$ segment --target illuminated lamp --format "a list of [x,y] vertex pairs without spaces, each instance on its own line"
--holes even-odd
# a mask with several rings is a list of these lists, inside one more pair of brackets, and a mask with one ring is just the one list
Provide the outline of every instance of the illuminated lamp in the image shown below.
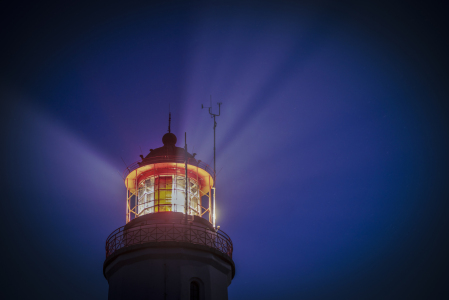
[[[153,150],[141,161],[134,164],[128,167],[125,182],[127,190],[127,205],[126,209],[127,223],[135,218],[151,213],[164,212],[181,212],[185,213],[186,183],[186,165],[187,167],[187,184],[188,206],[187,215],[192,216],[202,216],[208,212],[209,222],[213,223],[213,213],[211,213],[214,184],[213,171],[205,164],[197,160],[182,148],[174,146],[178,138],[172,133],[166,133],[163,138],[164,147]],[[201,206],[203,197],[208,198],[208,208]]]

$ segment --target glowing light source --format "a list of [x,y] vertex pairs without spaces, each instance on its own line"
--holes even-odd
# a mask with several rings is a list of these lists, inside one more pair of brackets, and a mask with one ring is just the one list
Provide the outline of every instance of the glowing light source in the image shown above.
[[[185,213],[186,179],[185,164],[174,162],[165,162],[145,165],[129,172],[125,180],[125,184],[127,188],[127,206],[126,210],[128,222],[135,218],[151,213],[166,212],[180,212]],[[214,197],[213,177],[205,170],[197,166],[193,165],[187,164],[187,182],[188,210],[187,214],[201,217],[209,212],[209,221],[214,224],[215,222],[213,207]],[[204,195],[209,199],[208,207],[203,207],[201,200]]]
[[[137,210],[138,216],[144,215],[149,213],[169,211],[180,212],[185,212],[185,176],[179,175],[152,175],[142,180],[141,180],[138,186],[138,201]],[[200,215],[200,211],[198,210],[200,199],[200,195],[197,180],[190,178],[188,187],[189,213],[191,215]]]

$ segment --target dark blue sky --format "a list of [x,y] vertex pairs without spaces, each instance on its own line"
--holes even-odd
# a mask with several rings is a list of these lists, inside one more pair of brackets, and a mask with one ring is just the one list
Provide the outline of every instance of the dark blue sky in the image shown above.
[[169,102],[172,109],[172,130],[178,137],[178,145],[183,143],[186,131],[190,152],[196,152],[198,158],[212,165],[212,120],[200,104],[223,102],[217,129],[217,224],[233,238],[236,275],[229,289],[229,299],[449,299],[448,186],[449,149],[448,58],[447,20],[444,7],[430,1],[420,4],[389,1],[367,4],[352,2],[314,1],[306,2],[190,1],[65,2],[57,4],[44,1],[37,3],[9,3],[1,9],[2,49],[0,76],[2,139],[1,215],[2,299],[107,299],[107,283],[102,274],[105,238],[115,229],[125,224],[125,188],[121,175],[125,167],[121,158],[129,165],[151,149],[162,146],[161,137],[166,132]]

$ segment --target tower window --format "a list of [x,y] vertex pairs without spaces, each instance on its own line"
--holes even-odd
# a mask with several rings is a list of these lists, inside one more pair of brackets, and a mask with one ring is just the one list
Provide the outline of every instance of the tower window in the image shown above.
[[200,295],[200,289],[199,285],[196,281],[192,281],[190,285],[190,300],[199,300],[200,298],[199,293]]

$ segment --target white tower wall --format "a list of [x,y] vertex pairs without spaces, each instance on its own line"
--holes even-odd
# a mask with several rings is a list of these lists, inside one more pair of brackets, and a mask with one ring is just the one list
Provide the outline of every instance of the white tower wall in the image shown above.
[[146,299],[163,300],[190,300],[190,282],[195,281],[200,285],[200,300],[228,300],[227,289],[231,282],[233,273],[232,264],[215,254],[192,247],[177,247],[144,247],[121,254],[106,266],[104,273],[109,282],[109,300],[123,300],[127,299],[140,300]]

